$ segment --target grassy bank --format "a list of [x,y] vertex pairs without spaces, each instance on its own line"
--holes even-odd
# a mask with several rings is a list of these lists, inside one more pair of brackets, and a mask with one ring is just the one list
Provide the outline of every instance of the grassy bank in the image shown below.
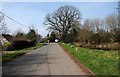
[[21,51],[13,51],[7,52],[8,51],[2,53],[2,62],[6,62],[11,60],[21,55],[25,54],[25,52]]
[[60,42],[60,45],[64,46],[65,50],[66,49],[77,59],[87,67],[97,75],[118,75],[118,52],[116,51],[107,51],[103,50],[91,49],[82,48],[68,44],[63,43],[61,44]]
[[6,62],[11,60],[17,57],[26,53],[25,51],[27,50],[31,50],[39,48],[43,46],[44,45],[46,45],[44,43],[40,43],[35,46],[27,48],[20,50],[12,51],[8,51],[2,52],[2,62]]

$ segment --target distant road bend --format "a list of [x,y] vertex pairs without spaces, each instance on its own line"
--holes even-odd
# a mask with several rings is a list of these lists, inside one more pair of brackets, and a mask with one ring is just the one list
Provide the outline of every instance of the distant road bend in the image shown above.
[[2,74],[5,75],[85,75],[85,74],[77,64],[69,57],[57,43],[51,43],[47,44],[48,45],[42,47],[35,50],[33,50],[22,56],[18,58],[13,60],[14,61],[9,62],[4,65],[3,64],[2,70]]

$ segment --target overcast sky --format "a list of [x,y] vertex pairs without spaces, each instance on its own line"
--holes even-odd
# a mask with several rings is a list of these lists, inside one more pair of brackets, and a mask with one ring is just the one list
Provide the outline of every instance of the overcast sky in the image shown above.
[[[55,11],[55,10],[61,6],[66,5],[71,5],[76,7],[80,10],[82,17],[82,21],[84,21],[84,19],[89,18],[99,18],[103,19],[108,15],[112,13],[116,13],[117,12],[116,8],[118,7],[117,2],[73,2],[75,3],[71,2],[17,2],[19,3],[11,2],[4,2],[6,3],[2,3],[2,9],[3,13],[4,13],[15,20],[25,25],[26,26],[30,26],[31,24],[35,24],[35,28],[39,29],[38,30],[38,33],[42,35],[43,36],[47,35],[48,31],[47,31],[45,26],[43,24],[45,16],[49,13],[51,13]],[[14,22],[7,18],[5,18],[7,25],[6,25],[9,31],[9,33],[13,34],[15,31],[20,30],[26,33],[27,31],[28,33],[28,27],[25,27],[18,24]]]

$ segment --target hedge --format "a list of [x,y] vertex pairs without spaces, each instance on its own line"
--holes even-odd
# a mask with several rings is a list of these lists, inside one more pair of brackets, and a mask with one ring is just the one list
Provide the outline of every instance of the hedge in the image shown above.
[[25,40],[14,40],[11,47],[8,49],[14,50],[18,50],[22,49],[33,46],[35,45],[35,41]]

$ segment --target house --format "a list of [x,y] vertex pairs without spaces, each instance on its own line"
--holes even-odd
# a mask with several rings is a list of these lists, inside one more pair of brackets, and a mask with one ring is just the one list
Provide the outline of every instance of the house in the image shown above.
[[2,34],[0,37],[0,42],[2,45],[6,42],[12,43],[13,41],[13,36],[12,36],[8,34]]

